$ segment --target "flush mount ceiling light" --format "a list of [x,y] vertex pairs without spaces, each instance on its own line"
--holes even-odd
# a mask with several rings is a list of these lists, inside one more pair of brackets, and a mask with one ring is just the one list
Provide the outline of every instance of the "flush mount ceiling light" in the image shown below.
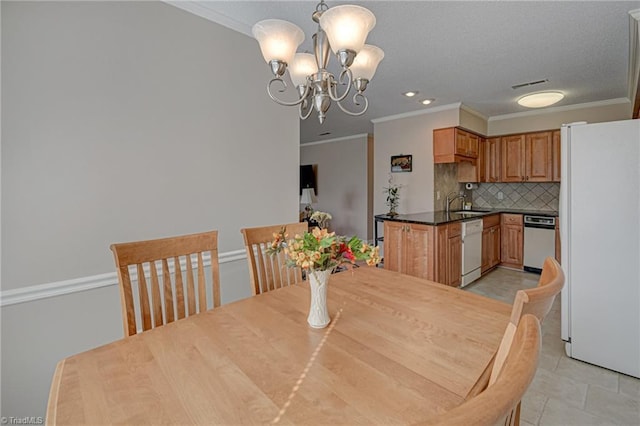
[[518,99],[517,103],[522,106],[530,108],[537,108],[546,107],[554,104],[558,102],[564,98],[564,94],[560,92],[549,91],[551,92],[542,92],[526,95]]
[[407,97],[413,97],[415,96],[420,92],[416,91],[408,91],[403,93],[403,95]]
[[429,99],[425,99],[420,102],[424,105],[428,105],[435,101],[435,99],[431,98]]
[[[319,25],[313,37],[314,54],[294,52],[304,40],[304,32],[297,26],[287,21],[272,19],[260,21],[253,26],[252,33],[259,43],[264,58],[271,68],[274,78],[267,84],[267,91],[272,100],[284,106],[299,106],[300,119],[307,119],[313,110],[317,110],[319,122],[323,122],[332,101],[336,102],[342,111],[349,115],[358,116],[364,114],[368,107],[368,100],[363,94],[385,54],[379,47],[365,44],[366,37],[376,22],[375,16],[368,9],[353,5],[343,5],[330,8],[321,0],[311,18]],[[276,82],[283,86],[277,90],[284,93],[288,85],[282,78],[288,67],[292,82],[298,92],[298,100],[289,102],[278,99],[272,92],[272,85]],[[340,62],[341,72],[337,78],[326,69],[331,49]],[[354,112],[349,111],[341,103],[351,92],[354,86],[353,103],[359,107],[363,101],[362,110]],[[337,84],[345,86],[344,93],[338,95]]]

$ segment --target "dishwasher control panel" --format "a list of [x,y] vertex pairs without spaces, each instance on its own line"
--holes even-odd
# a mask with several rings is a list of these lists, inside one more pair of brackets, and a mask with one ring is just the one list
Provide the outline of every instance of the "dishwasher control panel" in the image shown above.
[[555,228],[556,217],[542,216],[524,215],[524,227],[536,227],[548,229],[552,229]]

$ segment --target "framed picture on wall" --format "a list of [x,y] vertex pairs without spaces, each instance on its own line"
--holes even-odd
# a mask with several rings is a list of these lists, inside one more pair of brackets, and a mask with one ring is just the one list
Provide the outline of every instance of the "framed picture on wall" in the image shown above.
[[412,172],[412,155],[404,155],[400,154],[402,155],[391,156],[391,172]]

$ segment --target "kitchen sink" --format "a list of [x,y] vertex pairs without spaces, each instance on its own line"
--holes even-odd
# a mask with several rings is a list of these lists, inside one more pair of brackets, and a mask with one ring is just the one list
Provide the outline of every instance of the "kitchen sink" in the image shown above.
[[455,211],[451,212],[452,214],[469,215],[485,215],[489,212],[475,211],[461,210],[463,211]]

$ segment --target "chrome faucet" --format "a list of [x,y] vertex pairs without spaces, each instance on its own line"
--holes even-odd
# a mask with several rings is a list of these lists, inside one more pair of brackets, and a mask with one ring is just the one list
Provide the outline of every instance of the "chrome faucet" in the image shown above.
[[[447,214],[450,212],[450,207],[451,203],[457,199],[461,199],[461,205],[460,210],[462,210],[464,205],[464,201],[466,198],[466,194],[459,193],[456,191],[452,191],[454,192],[449,193],[446,198],[445,210]],[[454,194],[453,198],[450,197]]]

